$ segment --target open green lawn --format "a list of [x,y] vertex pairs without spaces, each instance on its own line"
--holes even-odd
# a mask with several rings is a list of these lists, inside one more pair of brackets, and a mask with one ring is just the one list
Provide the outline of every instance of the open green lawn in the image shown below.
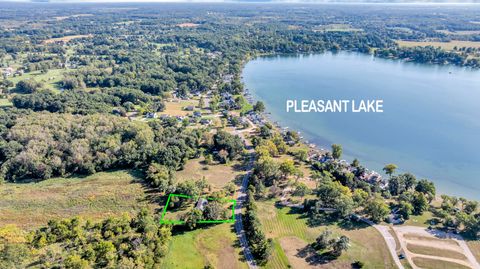
[[101,219],[110,216],[117,216],[125,213],[134,214],[144,207],[154,209],[160,207],[152,201],[156,193],[149,193],[147,197],[145,186],[141,184],[139,176],[135,171],[124,171],[102,172],[86,177],[56,178],[34,183],[7,183],[0,186],[0,226],[11,224],[27,229],[33,229],[46,224],[51,219],[58,219],[72,217],[78,215],[84,218]]
[[394,263],[387,249],[386,244],[381,236],[373,227],[365,226],[361,224],[357,227],[341,227],[338,225],[331,225],[315,227],[309,227],[306,222],[307,218],[301,218],[301,215],[291,212],[289,208],[276,208],[271,201],[257,203],[259,215],[261,222],[267,237],[274,239],[274,249],[270,261],[267,263],[266,268],[286,268],[289,264],[295,268],[308,268],[310,265],[303,259],[298,258],[298,250],[304,247],[309,243],[313,242],[320,233],[327,228],[331,230],[336,236],[345,235],[350,238],[351,245],[350,249],[336,260],[322,265],[315,265],[321,268],[351,268],[351,263],[357,260],[365,262],[366,268],[394,268]]
[[12,104],[8,99],[4,98],[0,98],[0,107],[11,106],[12,106]]
[[236,247],[236,236],[233,231],[233,224],[219,224],[200,229],[185,232],[181,234],[174,235],[167,254],[160,268],[202,268],[209,263],[215,268],[248,268],[246,264],[243,260],[243,256],[240,253],[240,249]]
[[31,79],[33,79],[38,82],[42,82],[44,86],[44,88],[52,90],[59,90],[58,82],[59,83],[63,78],[63,74],[68,70],[62,69],[51,69],[53,70],[48,70],[48,72],[47,73],[43,73],[39,71],[29,72],[31,73],[26,73],[21,76],[11,77],[8,79],[11,81],[15,84],[22,80]]
[[429,211],[425,211],[422,215],[417,215],[419,216],[413,215],[411,215],[409,219],[405,221],[404,225],[415,226],[427,227],[430,226],[430,220],[434,218],[433,213]]

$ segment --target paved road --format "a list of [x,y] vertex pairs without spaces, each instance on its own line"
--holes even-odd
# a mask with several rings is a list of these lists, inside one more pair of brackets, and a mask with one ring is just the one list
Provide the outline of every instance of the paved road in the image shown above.
[[[395,263],[399,269],[405,269],[403,265],[401,263],[396,251],[396,242],[394,237],[390,234],[388,226],[380,225],[376,224],[368,219],[360,217],[361,220],[372,226],[381,234],[384,239],[386,243],[390,253]],[[359,217],[358,214],[357,217]]]
[[[256,269],[257,267],[254,259],[249,247],[246,235],[243,227],[242,218],[242,212],[243,204],[247,197],[246,193],[248,188],[248,184],[253,166],[254,156],[253,150],[249,147],[250,157],[247,168],[247,174],[243,177],[241,186],[237,192],[237,204],[235,210],[235,220],[236,218],[235,228],[245,256],[246,261],[250,269]],[[244,133],[249,133],[247,132],[251,130],[255,127],[252,127],[242,132],[237,132],[238,135],[245,141]]]

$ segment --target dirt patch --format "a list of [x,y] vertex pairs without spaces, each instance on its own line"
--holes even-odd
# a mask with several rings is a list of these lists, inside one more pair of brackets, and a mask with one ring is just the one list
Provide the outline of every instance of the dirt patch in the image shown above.
[[180,23],[182,24],[178,24],[176,25],[182,28],[190,28],[197,27],[201,24],[189,23]]
[[468,259],[460,252],[458,252],[462,249],[458,248],[459,251],[456,251],[448,249],[442,248],[442,246],[436,247],[429,246],[425,246],[422,244],[412,244],[408,243],[407,245],[407,249],[411,252],[417,254],[427,255],[432,256],[438,256],[455,259],[466,260]]
[[415,257],[414,259],[413,257],[413,262],[418,266],[424,269],[468,269],[470,268],[459,264],[446,261],[442,261],[431,259]]
[[66,43],[72,40],[82,38],[90,38],[94,36],[90,34],[88,35],[78,35],[66,36],[58,38],[54,38],[45,40],[41,43],[45,44],[58,43],[60,42],[65,43]]

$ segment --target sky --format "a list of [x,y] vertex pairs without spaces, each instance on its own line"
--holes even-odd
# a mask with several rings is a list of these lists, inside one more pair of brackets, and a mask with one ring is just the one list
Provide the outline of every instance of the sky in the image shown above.
[[0,0],[0,2],[4,1],[9,2],[52,2],[56,3],[81,2],[101,2],[112,3],[119,2],[124,3],[131,2],[129,3],[140,2],[257,2],[280,3],[289,3],[287,2],[296,3],[358,3],[447,3],[451,4],[462,3],[473,3],[480,4],[480,0]]

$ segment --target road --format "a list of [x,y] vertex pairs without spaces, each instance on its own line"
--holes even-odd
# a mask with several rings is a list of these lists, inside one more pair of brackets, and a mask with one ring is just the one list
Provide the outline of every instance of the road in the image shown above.
[[[254,152],[251,147],[247,147],[250,154],[248,164],[246,168],[247,172],[243,178],[241,186],[237,192],[237,204],[235,210],[235,220],[236,218],[235,227],[236,231],[245,256],[246,261],[250,269],[254,269],[258,268],[253,257],[250,250],[245,232],[242,221],[242,211],[243,205],[247,197],[246,193],[248,188],[248,184],[253,166],[254,156]],[[244,135],[244,133],[247,133],[255,128],[252,123],[251,127],[241,132],[235,132],[246,142]]]
[[390,234],[388,226],[380,225],[376,224],[370,220],[366,218],[361,217],[357,215],[358,219],[359,218],[366,223],[372,226],[381,234],[384,239],[386,243],[390,253],[396,265],[399,269],[405,269],[403,265],[401,263],[396,251],[396,242],[394,237]]

